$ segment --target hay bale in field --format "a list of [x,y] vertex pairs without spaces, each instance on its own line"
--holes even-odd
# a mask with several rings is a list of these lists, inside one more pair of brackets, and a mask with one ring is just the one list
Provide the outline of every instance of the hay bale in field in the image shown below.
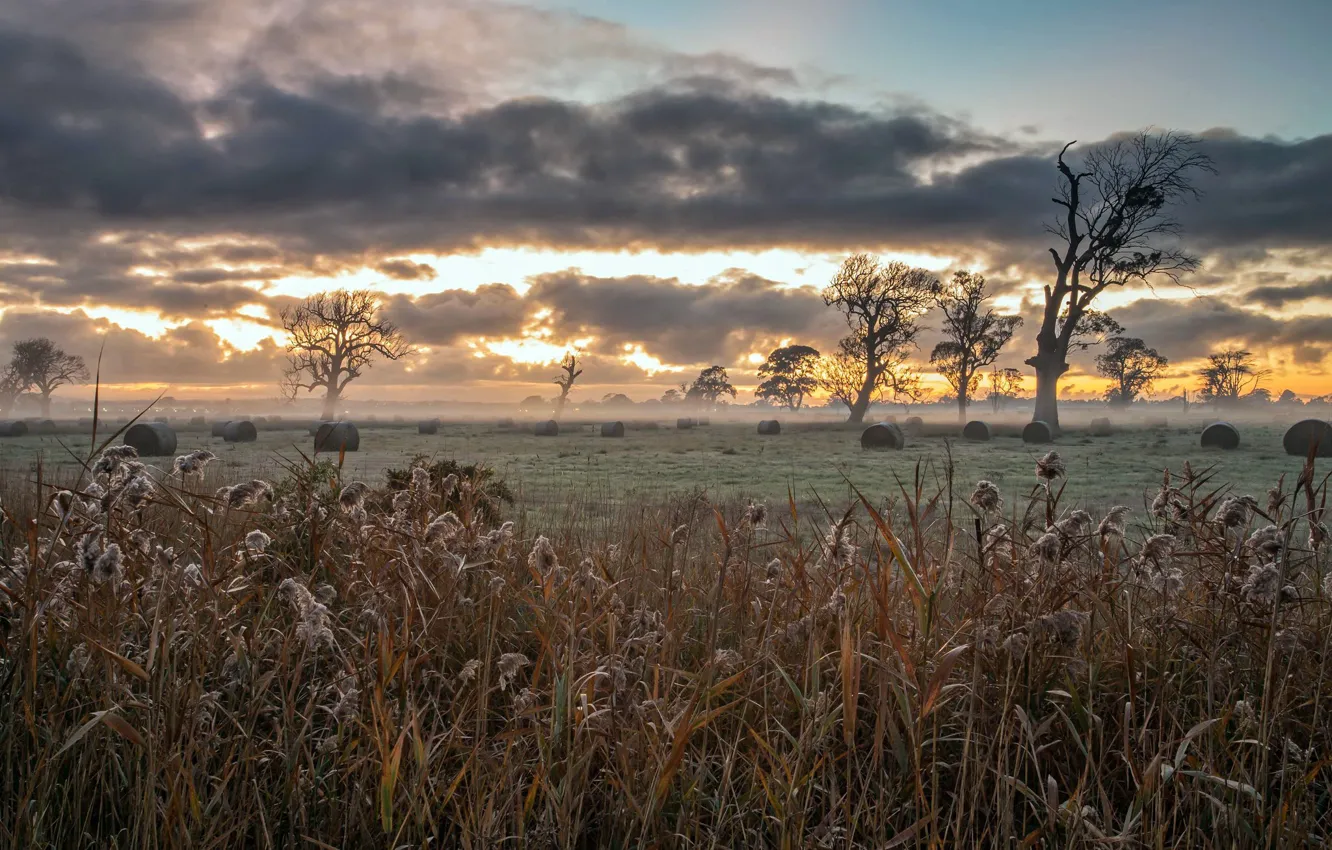
[[514,419],[510,417],[505,417],[498,420],[497,427],[500,429],[511,429],[515,427]]
[[693,428],[697,424],[695,419],[686,417],[677,418],[676,426],[677,430],[688,430]]
[[439,418],[433,418],[431,419],[423,420],[418,423],[418,434],[429,435],[434,435],[438,433],[441,423]]
[[1308,457],[1310,452],[1314,451],[1317,457],[1332,457],[1332,423],[1315,419],[1306,419],[1292,425],[1283,435],[1283,446],[1287,454],[1302,457]]
[[1054,442],[1054,431],[1048,424],[1042,421],[1037,420],[1027,424],[1024,428],[1022,434],[1023,443],[1036,444],[1046,444]]
[[992,438],[992,430],[987,422],[980,420],[971,420],[963,427],[963,436],[965,440],[980,442],[989,442]]
[[622,421],[613,421],[615,422],[603,423],[600,427],[600,436],[605,437],[620,438],[625,436],[625,427]]
[[29,430],[27,424],[21,421],[15,420],[5,420],[0,422],[0,437],[19,437],[26,436]]
[[50,435],[56,432],[56,424],[53,420],[47,419],[25,419],[24,422],[28,429],[28,433],[32,435]]
[[1215,448],[1223,450],[1233,450],[1239,447],[1241,441],[1238,429],[1229,422],[1217,422],[1209,425],[1204,429],[1201,435],[1201,445],[1205,448]]
[[780,421],[776,420],[763,420],[758,423],[758,435],[779,435],[781,431]]
[[694,419],[695,425],[701,427],[710,425],[710,417],[698,417]]
[[256,426],[260,425],[264,425],[268,424],[268,419],[263,416],[256,416],[249,420],[232,420],[235,421],[250,421]]
[[1113,435],[1113,427],[1110,418],[1096,418],[1091,421],[1089,428],[1089,432],[1092,436],[1101,437]]
[[901,426],[903,433],[909,436],[920,436],[923,430],[924,424],[923,418],[918,416],[908,416]]
[[250,420],[234,420],[225,424],[222,435],[223,439],[228,443],[251,442],[257,440],[257,427]]
[[551,437],[558,436],[559,432],[559,424],[554,420],[547,420],[538,422],[534,425],[533,432],[535,436],[544,437]]
[[316,431],[314,444],[315,452],[354,452],[359,451],[359,432],[356,425],[349,421],[328,421],[320,424]]
[[905,434],[897,424],[892,422],[881,422],[870,426],[863,431],[860,440],[862,449],[869,450],[902,450],[905,446]]
[[207,426],[208,423],[206,417],[202,416],[193,416],[189,421],[189,425],[193,427],[202,427]]
[[214,421],[211,425],[210,431],[212,437],[221,437],[224,435],[226,428],[229,423],[229,420],[225,420],[221,421]]
[[632,422],[629,426],[631,430],[636,430],[653,431],[660,430],[660,423],[653,421],[640,421],[638,422]]
[[135,449],[140,457],[159,457],[173,455],[177,448],[177,437],[175,431],[167,424],[155,421],[150,423],[139,422],[130,427],[124,434],[124,443]]

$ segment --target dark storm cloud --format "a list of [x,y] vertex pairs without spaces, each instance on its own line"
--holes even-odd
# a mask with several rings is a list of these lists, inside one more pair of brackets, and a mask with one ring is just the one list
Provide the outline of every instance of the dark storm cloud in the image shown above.
[[1244,296],[1246,300],[1272,308],[1280,308],[1288,304],[1298,303],[1313,299],[1323,299],[1332,298],[1332,275],[1297,284],[1260,286],[1246,292]]
[[384,300],[385,314],[400,327],[409,339],[427,345],[449,345],[463,338],[516,336],[522,328],[527,307],[520,295],[509,285],[493,284],[479,287],[476,291],[448,290],[412,298],[400,295]]
[[846,331],[839,314],[824,305],[817,291],[808,287],[790,288],[752,275],[739,275],[695,287],[674,280],[638,276],[622,278],[592,278],[572,271],[536,277],[526,297],[529,303],[552,311],[545,323],[560,338],[575,338],[585,335],[597,335],[596,349],[604,353],[621,353],[626,345],[641,344],[647,352],[668,363],[730,362],[753,346],[789,337],[803,343],[827,346]]

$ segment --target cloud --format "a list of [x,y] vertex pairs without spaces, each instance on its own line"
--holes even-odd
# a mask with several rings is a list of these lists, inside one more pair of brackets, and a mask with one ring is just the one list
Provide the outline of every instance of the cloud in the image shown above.
[[420,280],[433,278],[436,270],[428,264],[399,259],[382,261],[375,266],[376,270],[395,280]]
[[542,325],[552,330],[556,338],[597,337],[596,351],[621,355],[626,346],[641,345],[646,352],[669,364],[734,363],[743,354],[759,348],[765,353],[787,337],[829,348],[846,329],[837,312],[825,306],[818,292],[810,287],[788,287],[752,275],[736,274],[702,285],[688,285],[677,280],[637,276],[621,278],[593,278],[571,271],[535,277],[526,298],[534,305],[550,312]]
[[1332,276],[1325,276],[1310,281],[1284,286],[1276,285],[1260,286],[1246,292],[1244,296],[1246,300],[1272,308],[1280,308],[1292,303],[1299,303],[1307,300],[1332,298]]
[[409,339],[427,345],[451,345],[467,338],[517,336],[522,330],[527,310],[523,300],[512,286],[505,284],[493,284],[480,287],[475,291],[449,290],[420,296],[414,299],[406,296],[396,296],[385,300],[384,309],[387,316],[398,325]]

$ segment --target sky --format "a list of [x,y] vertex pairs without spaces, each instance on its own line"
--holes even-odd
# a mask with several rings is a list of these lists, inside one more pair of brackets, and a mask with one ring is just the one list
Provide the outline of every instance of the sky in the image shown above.
[[[279,312],[314,291],[369,287],[422,353],[406,362],[376,365],[350,399],[512,400],[553,391],[554,363],[575,347],[587,364],[574,398],[653,398],[711,364],[726,365],[746,401],[763,355],[780,344],[803,343],[831,351],[846,327],[818,294],[845,256],[862,250],[949,275],[964,268],[987,276],[999,310],[1028,318],[999,364],[1028,369],[1041,288],[1048,280],[1055,153],[1074,140],[1073,156],[1145,127],[1194,133],[1218,170],[1198,180],[1203,197],[1178,211],[1183,243],[1203,264],[1181,283],[1108,292],[1102,307],[1172,362],[1158,395],[1196,388],[1200,361],[1220,348],[1250,348],[1271,374],[1265,386],[1311,396],[1332,392],[1332,111],[1326,108],[1332,5],[1321,0],[1133,0],[1112,4],[818,0],[532,0],[49,0],[0,6],[0,346],[42,334],[92,361],[101,352],[104,389],[112,396],[273,397],[284,364]],[[1075,355],[1064,394],[1089,398],[1102,390],[1092,351]],[[938,323],[927,315],[917,362],[926,373]]]

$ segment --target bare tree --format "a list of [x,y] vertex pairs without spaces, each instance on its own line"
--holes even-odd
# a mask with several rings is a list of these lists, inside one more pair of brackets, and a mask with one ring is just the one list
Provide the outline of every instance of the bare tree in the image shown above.
[[555,418],[559,420],[566,405],[569,394],[577,379],[582,374],[582,370],[577,368],[577,356],[571,352],[566,354],[561,363],[561,373],[555,377],[554,382],[560,389],[560,394],[556,400],[555,413]]
[[[843,340],[835,354],[822,359],[819,374],[819,385],[832,399],[845,405],[854,414],[867,382],[866,358],[850,337]],[[870,402],[891,400],[905,405],[921,396],[921,375],[909,364],[903,351],[889,353],[888,359],[881,361],[879,376],[872,386]]]
[[1011,339],[1023,319],[1015,316],[1000,316],[986,306],[988,298],[983,275],[960,271],[955,273],[951,283],[940,289],[935,299],[943,315],[943,332],[946,339],[937,344],[931,353],[930,360],[953,388],[957,396],[960,420],[965,421],[970,397],[980,387],[981,369],[994,363],[1002,349]]
[[82,356],[68,354],[49,338],[33,338],[14,343],[10,368],[15,374],[15,379],[20,385],[19,393],[31,391],[38,395],[42,417],[49,417],[51,409],[51,395],[57,388],[68,384],[86,382],[90,376]]
[[1076,172],[1064,159],[1073,142],[1064,147],[1056,162],[1061,181],[1059,195],[1051,200],[1064,211],[1047,228],[1060,242],[1049,250],[1055,265],[1055,283],[1046,286],[1042,325],[1037,335],[1037,354],[1025,362],[1037,371],[1037,392],[1034,418],[1058,429],[1058,381],[1068,369],[1070,338],[1097,297],[1110,287],[1165,278],[1174,281],[1197,268],[1198,260],[1173,244],[1180,228],[1168,212],[1171,206],[1198,196],[1192,180],[1198,172],[1214,172],[1210,159],[1196,150],[1197,139],[1175,132],[1143,133],[1088,150]]
[[1198,372],[1204,383],[1199,392],[1203,401],[1221,405],[1233,404],[1242,398],[1257,391],[1259,383],[1270,372],[1258,368],[1252,353],[1246,350],[1227,350],[1209,355],[1208,365]]
[[1149,389],[1165,370],[1170,361],[1138,338],[1115,337],[1110,340],[1109,349],[1096,358],[1098,373],[1112,381],[1112,385],[1105,393],[1105,400],[1113,406],[1128,406]]
[[1023,376],[1020,370],[1012,367],[1003,368],[993,367],[989,377],[990,387],[989,398],[995,413],[1000,412],[1009,401],[1015,399],[1022,388]]
[[283,309],[280,317],[288,336],[287,349],[289,361],[282,383],[283,391],[292,397],[300,390],[311,392],[321,388],[325,392],[321,419],[335,419],[338,404],[346,387],[378,358],[395,361],[415,353],[415,348],[405,341],[396,325],[380,316],[377,296],[369,290],[338,290],[313,295],[297,306]]
[[841,343],[842,353],[856,352],[864,361],[862,382],[849,406],[849,422],[862,423],[870,404],[892,379],[885,371],[891,363],[901,363],[909,351],[915,348],[919,330],[918,319],[929,309],[939,286],[937,278],[925,269],[912,268],[901,262],[884,263],[866,254],[856,254],[846,259],[822,295],[825,304],[836,307],[843,312],[851,332]]

